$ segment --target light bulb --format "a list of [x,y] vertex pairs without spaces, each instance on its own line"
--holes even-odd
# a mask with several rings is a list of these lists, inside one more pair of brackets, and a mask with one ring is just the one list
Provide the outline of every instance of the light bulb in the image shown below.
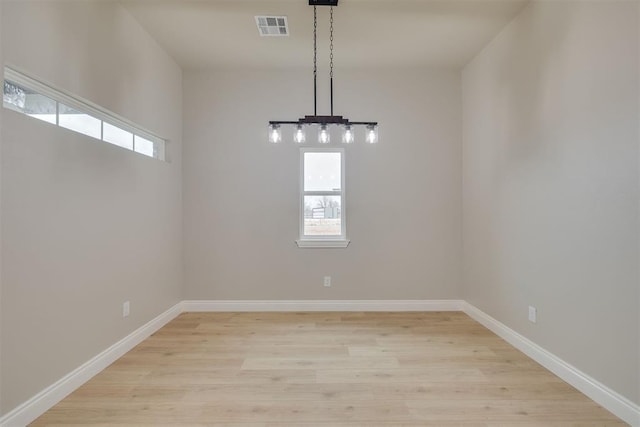
[[377,125],[376,125],[370,124],[372,125],[367,125],[366,132],[366,142],[372,144],[377,143],[378,139],[378,132]]
[[355,139],[353,131],[351,125],[346,125],[345,128],[342,139],[342,142],[347,144],[352,143],[353,143]]
[[280,130],[280,125],[276,124],[270,124],[269,127],[269,142],[273,143],[277,143],[281,142],[282,138],[281,129]]
[[327,125],[321,125],[318,136],[318,142],[322,144],[326,144],[330,142],[330,135],[327,129]]
[[296,132],[295,130],[294,136],[294,140],[295,142],[300,144],[305,142],[306,138],[306,136],[302,125],[297,125]]

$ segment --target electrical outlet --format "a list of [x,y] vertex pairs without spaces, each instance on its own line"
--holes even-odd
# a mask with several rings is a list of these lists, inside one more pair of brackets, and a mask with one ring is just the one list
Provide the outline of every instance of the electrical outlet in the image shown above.
[[331,287],[331,276],[325,276],[324,279],[324,287]]
[[537,321],[537,310],[535,307],[531,306],[529,306],[528,309],[528,320],[533,323],[536,323]]
[[130,303],[129,301],[125,301],[123,304],[123,310],[122,312],[123,318],[128,317],[130,313]]

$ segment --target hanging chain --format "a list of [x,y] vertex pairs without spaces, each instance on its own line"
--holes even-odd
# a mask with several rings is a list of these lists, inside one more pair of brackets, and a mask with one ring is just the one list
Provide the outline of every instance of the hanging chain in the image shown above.
[[313,9],[314,13],[314,35],[313,33],[314,41],[314,59],[313,57],[314,63],[313,61],[314,67],[314,80],[317,76],[317,12],[315,4]]
[[333,75],[333,6],[331,6],[330,9],[330,76],[332,79]]

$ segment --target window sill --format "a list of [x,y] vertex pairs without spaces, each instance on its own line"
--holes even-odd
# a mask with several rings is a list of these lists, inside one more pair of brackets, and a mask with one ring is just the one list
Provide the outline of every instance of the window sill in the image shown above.
[[296,240],[296,244],[297,244],[299,248],[346,248],[349,244],[351,240],[314,240],[308,239],[310,240]]

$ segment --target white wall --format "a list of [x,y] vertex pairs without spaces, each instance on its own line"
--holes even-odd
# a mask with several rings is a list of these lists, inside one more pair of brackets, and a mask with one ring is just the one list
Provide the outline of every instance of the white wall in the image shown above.
[[[346,149],[347,232],[352,244],[346,249],[299,249],[293,241],[298,237],[299,189],[299,149],[292,140],[292,130],[284,130],[285,142],[277,146],[267,142],[268,120],[291,120],[313,112],[311,70],[189,72],[184,76],[184,238],[187,299],[443,299],[460,298],[461,244],[461,101],[459,72],[419,70],[336,71],[335,112],[356,120],[379,120],[381,143],[367,147],[361,139]],[[326,86],[320,86],[319,114],[327,113]],[[322,287],[322,276],[333,276],[332,288]]]
[[[121,7],[113,2],[3,2],[2,35],[6,62],[27,71],[59,87],[101,105],[169,139],[170,164],[151,159],[9,111],[3,112],[2,143],[2,398],[1,413],[9,411],[182,299],[181,220],[181,70]],[[122,302],[131,300],[131,317],[122,319]]]
[[[639,338],[638,213],[638,2],[533,2],[463,70],[464,299],[636,403],[640,401]],[[527,305],[538,307],[538,324],[527,322]]]

